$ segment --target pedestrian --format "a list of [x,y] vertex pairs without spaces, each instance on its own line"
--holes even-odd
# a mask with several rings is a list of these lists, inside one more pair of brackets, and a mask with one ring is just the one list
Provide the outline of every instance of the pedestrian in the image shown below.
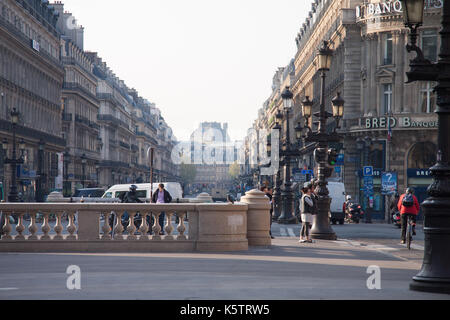
[[[137,187],[136,185],[132,185],[129,187],[129,191],[124,194],[120,197],[121,201],[121,203],[144,203],[138,198],[137,191]],[[129,223],[129,215],[127,211],[125,211],[122,217],[122,225],[127,226]],[[138,230],[139,226],[140,228],[139,224],[138,219],[135,219],[133,222]],[[111,215],[110,225],[112,225],[115,218]]]
[[416,235],[415,229],[416,225],[416,217],[420,210],[420,205],[417,198],[414,195],[414,190],[411,188],[407,188],[405,193],[401,195],[398,202],[397,207],[400,212],[401,216],[401,244],[405,244],[406,236],[406,232],[408,219],[409,215],[412,219],[412,231],[413,235]]
[[301,214],[302,226],[300,234],[300,238],[299,242],[304,243],[306,242],[311,243],[313,242],[310,236],[310,225],[312,224],[314,211],[314,203],[312,197],[311,198],[312,192],[311,184],[307,184],[302,190],[303,195],[300,201],[300,210]]
[[[160,183],[158,187],[158,190],[155,191],[152,196],[152,202],[155,203],[169,203],[172,201],[172,197],[168,191],[165,188],[164,184]],[[164,235],[164,226],[165,212],[161,212],[159,218],[159,223],[161,227],[160,235]]]
[[398,213],[399,211],[398,207],[398,203],[400,198],[400,196],[398,192],[394,192],[396,193],[393,195],[389,204],[389,209],[391,217],[391,221],[394,221],[394,215]]

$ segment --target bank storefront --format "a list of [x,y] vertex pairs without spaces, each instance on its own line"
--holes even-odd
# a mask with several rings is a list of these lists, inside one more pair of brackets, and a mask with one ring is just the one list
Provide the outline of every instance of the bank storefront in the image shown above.
[[[347,162],[353,165],[357,179],[357,197],[365,209],[370,209],[373,219],[386,219],[387,206],[394,191],[383,192],[382,183],[383,174],[391,173],[395,178],[396,189],[401,195],[407,187],[413,187],[420,203],[427,198],[427,189],[432,181],[429,168],[435,164],[437,151],[436,143],[437,139],[437,116],[433,114],[413,114],[407,115],[395,114],[390,116],[361,118],[357,120],[358,124],[352,127],[348,135],[352,139],[346,139],[346,149],[354,148],[353,156],[347,156]],[[363,171],[365,167],[373,168],[372,175],[369,179]]]

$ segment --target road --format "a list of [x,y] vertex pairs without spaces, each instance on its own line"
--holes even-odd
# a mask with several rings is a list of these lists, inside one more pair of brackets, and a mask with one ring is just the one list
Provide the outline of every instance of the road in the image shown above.
[[[415,292],[408,289],[411,279],[420,270],[421,264],[420,256],[423,252],[419,249],[407,250],[398,244],[398,230],[389,225],[377,224],[344,225],[334,227],[340,239],[336,241],[319,240],[312,244],[299,244],[296,233],[300,226],[273,224],[275,237],[270,248],[252,248],[248,251],[229,253],[206,253],[98,254],[0,254],[0,299],[140,299],[213,300],[217,299],[234,300],[249,299],[254,300],[339,299],[449,299],[450,296]],[[79,266],[81,273],[81,290],[67,290],[66,283],[69,276],[66,272],[69,265]],[[367,288],[369,266],[378,266],[381,271],[381,290]],[[293,236],[281,236],[281,228],[292,228]],[[419,233],[418,238],[424,236]]]

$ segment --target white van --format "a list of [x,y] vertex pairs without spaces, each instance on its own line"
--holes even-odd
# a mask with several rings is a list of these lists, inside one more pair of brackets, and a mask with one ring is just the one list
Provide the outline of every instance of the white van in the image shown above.
[[[156,191],[160,183],[152,183],[154,184],[146,183],[141,184],[134,184],[137,188],[137,194],[138,198],[151,200],[151,193]],[[122,184],[118,185],[115,185],[110,188],[106,190],[102,198],[121,198],[129,189],[132,184]],[[180,183],[176,182],[160,182],[164,184],[165,188],[170,194],[172,197],[172,202],[177,202],[177,199],[181,200],[183,196],[182,193],[182,189]]]
[[328,184],[329,196],[332,200],[330,205],[331,217],[331,222],[335,225],[337,221],[339,224],[343,224],[345,219],[345,215],[343,212],[343,205],[345,202],[345,188],[344,183],[331,181]]

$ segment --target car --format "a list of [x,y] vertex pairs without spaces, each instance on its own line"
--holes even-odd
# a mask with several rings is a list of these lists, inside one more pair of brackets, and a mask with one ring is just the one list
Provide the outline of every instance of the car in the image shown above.
[[80,189],[77,189],[73,195],[73,197],[77,197],[94,198],[98,198],[102,197],[105,191],[103,188],[84,188]]
[[[138,197],[142,200],[150,200],[153,193],[157,190],[160,183],[164,184],[166,190],[171,194],[172,198],[172,202],[177,202],[183,198],[181,184],[177,182],[162,182],[150,184],[151,183],[134,184],[137,187],[136,193]],[[105,198],[120,198],[128,192],[130,187],[132,184],[122,184],[118,185],[115,185],[104,192],[104,194],[100,197]]]

